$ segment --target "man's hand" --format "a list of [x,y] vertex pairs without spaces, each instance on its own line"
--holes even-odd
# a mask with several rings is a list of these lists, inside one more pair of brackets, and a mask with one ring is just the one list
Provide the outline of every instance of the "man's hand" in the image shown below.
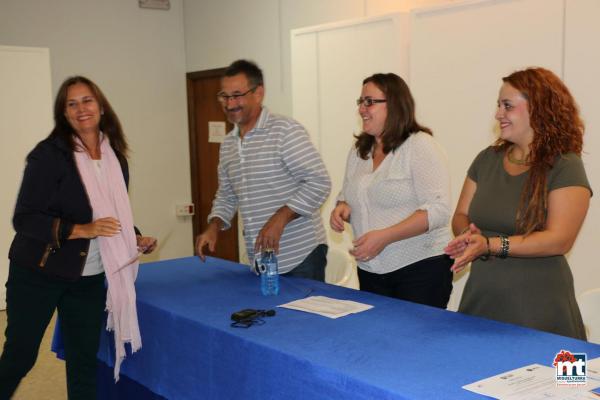
[[221,227],[221,223],[220,219],[213,218],[206,229],[203,233],[197,236],[196,241],[196,251],[201,260],[205,261],[206,256],[204,253],[204,247],[208,245],[208,250],[211,252],[215,252],[218,237],[218,233]]
[[260,231],[256,239],[254,249],[256,255],[264,249],[273,249],[277,254],[279,251],[279,242],[284,230],[284,229],[288,222],[298,217],[299,215],[286,206],[284,206],[271,216]]

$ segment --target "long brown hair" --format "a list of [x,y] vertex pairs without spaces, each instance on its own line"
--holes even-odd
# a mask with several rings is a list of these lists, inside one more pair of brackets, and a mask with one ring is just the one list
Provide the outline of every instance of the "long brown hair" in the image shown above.
[[[583,142],[584,124],[580,117],[578,107],[568,88],[554,73],[546,69],[537,67],[514,72],[501,80],[520,92],[527,101],[531,127],[534,133],[528,158],[530,167],[528,179],[521,193],[517,216],[517,232],[527,235],[534,231],[542,230],[545,226],[548,199],[547,180],[547,174],[556,161],[558,156],[568,153],[581,154]],[[499,138],[496,144],[501,150],[506,150],[511,144]]]
[[109,138],[111,146],[117,154],[126,157],[128,152],[128,146],[119,119],[108,101],[98,86],[89,79],[82,76],[74,76],[66,79],[59,88],[54,105],[54,117],[55,125],[49,137],[60,137],[70,146],[71,150],[75,150],[75,145],[74,138],[77,134],[65,116],[66,105],[68,92],[69,87],[79,83],[87,85],[92,92],[102,111],[99,127],[102,132]]
[[[363,85],[370,82],[383,92],[386,98],[387,111],[387,115],[382,136],[383,152],[387,154],[396,150],[411,134],[422,131],[432,135],[432,131],[428,128],[421,125],[416,121],[415,114],[415,103],[411,93],[407,85],[403,79],[397,75],[392,73],[377,73],[363,80]],[[358,154],[361,158],[366,160],[371,152],[375,143],[375,138],[371,135],[363,132],[357,136],[355,145]]]

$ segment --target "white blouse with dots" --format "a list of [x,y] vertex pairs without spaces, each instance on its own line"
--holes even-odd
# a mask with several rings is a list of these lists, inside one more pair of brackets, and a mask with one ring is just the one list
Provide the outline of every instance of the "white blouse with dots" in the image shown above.
[[355,239],[372,230],[387,228],[402,221],[419,209],[427,212],[429,230],[422,234],[389,244],[374,258],[366,262],[357,262],[360,268],[369,272],[381,274],[390,272],[427,258],[443,254],[443,249],[450,240],[449,221],[451,213],[450,196],[450,180],[446,155],[443,149],[431,135],[421,132],[411,135],[396,151],[388,154],[374,172],[372,158],[364,160],[359,157],[353,145],[348,156],[343,187],[337,200],[347,202],[351,208],[350,222],[353,230]]

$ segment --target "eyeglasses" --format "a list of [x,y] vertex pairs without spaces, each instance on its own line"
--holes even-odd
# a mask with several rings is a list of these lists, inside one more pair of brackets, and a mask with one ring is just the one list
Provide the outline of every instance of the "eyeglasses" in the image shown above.
[[257,89],[257,86],[256,86],[243,93],[228,95],[222,92],[217,94],[217,98],[219,102],[223,104],[227,104],[229,100],[238,100],[243,97],[247,95],[248,93],[253,92]]
[[375,99],[368,97],[364,98],[360,97],[356,101],[357,106],[363,105],[366,107],[370,107],[374,104],[379,103],[384,103],[388,100],[384,99]]

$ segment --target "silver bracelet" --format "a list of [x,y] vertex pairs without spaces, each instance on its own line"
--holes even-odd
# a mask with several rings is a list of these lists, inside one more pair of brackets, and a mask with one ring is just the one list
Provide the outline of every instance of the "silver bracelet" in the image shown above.
[[485,236],[484,237],[486,241],[487,252],[479,257],[479,259],[483,261],[487,261],[491,255],[490,247],[489,242],[489,237]]
[[508,256],[510,248],[510,242],[508,236],[504,235],[499,236],[501,243],[500,251],[495,255],[499,258],[505,258]]

